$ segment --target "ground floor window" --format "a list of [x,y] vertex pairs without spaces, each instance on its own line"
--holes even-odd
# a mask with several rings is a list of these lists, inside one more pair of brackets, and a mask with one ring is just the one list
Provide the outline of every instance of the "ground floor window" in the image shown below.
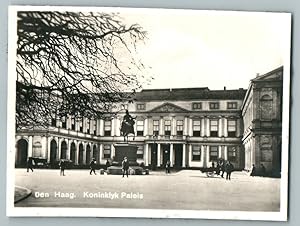
[[210,153],[209,151],[210,155],[209,154],[210,161],[216,161],[218,158],[218,146],[210,146]]
[[237,152],[236,154],[237,150],[236,152],[236,147],[229,147],[228,150],[228,160],[233,162],[236,161],[236,156]]
[[144,155],[144,151],[143,146],[138,146],[137,153],[137,158],[139,159],[143,159]]
[[103,151],[105,160],[106,159],[107,159],[111,157],[111,145],[104,145],[104,150]]
[[198,161],[196,160],[200,161],[201,157],[201,146],[197,145],[192,145],[192,160],[194,161]]

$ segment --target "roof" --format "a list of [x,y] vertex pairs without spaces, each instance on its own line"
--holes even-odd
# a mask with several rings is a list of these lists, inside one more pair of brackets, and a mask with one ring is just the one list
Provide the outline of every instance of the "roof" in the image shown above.
[[135,98],[136,101],[156,101],[154,100],[160,101],[183,100],[210,100],[214,99],[219,100],[228,100],[226,99],[235,100],[243,100],[246,93],[246,89],[242,89],[242,88],[234,90],[209,90],[206,86],[201,88],[187,88],[165,89],[146,89],[136,93]]

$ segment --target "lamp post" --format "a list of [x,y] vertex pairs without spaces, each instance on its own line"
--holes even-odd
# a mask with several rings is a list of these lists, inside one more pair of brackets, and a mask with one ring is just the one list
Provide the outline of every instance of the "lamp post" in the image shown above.
[[156,144],[157,146],[156,142],[157,136],[155,133],[152,137],[153,139],[153,147],[151,159],[152,170],[156,170],[157,156],[157,148]]

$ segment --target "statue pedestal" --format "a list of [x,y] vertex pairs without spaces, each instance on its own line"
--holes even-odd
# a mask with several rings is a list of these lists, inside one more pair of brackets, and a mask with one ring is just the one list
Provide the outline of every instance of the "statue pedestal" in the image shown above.
[[115,153],[114,162],[118,162],[118,163],[120,166],[123,160],[126,156],[128,160],[130,164],[131,165],[136,165],[137,163],[137,145],[125,143],[117,143],[115,144],[114,145],[115,149]]

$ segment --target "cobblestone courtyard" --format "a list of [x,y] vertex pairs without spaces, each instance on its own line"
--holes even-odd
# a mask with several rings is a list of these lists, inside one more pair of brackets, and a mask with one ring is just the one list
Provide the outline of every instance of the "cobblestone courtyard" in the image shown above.
[[198,170],[184,170],[168,175],[163,172],[150,172],[150,175],[137,175],[123,178],[118,175],[100,175],[98,170],[98,175],[89,175],[89,170],[66,170],[66,176],[59,176],[59,170],[36,169],[33,173],[27,173],[25,169],[16,169],[15,174],[17,186],[25,187],[32,190],[32,194],[26,199],[15,204],[16,207],[64,207],[133,208],[160,209],[214,210],[260,211],[279,211],[280,207],[280,179],[256,177],[250,177],[242,172],[233,172],[231,182],[219,177],[209,178]]

